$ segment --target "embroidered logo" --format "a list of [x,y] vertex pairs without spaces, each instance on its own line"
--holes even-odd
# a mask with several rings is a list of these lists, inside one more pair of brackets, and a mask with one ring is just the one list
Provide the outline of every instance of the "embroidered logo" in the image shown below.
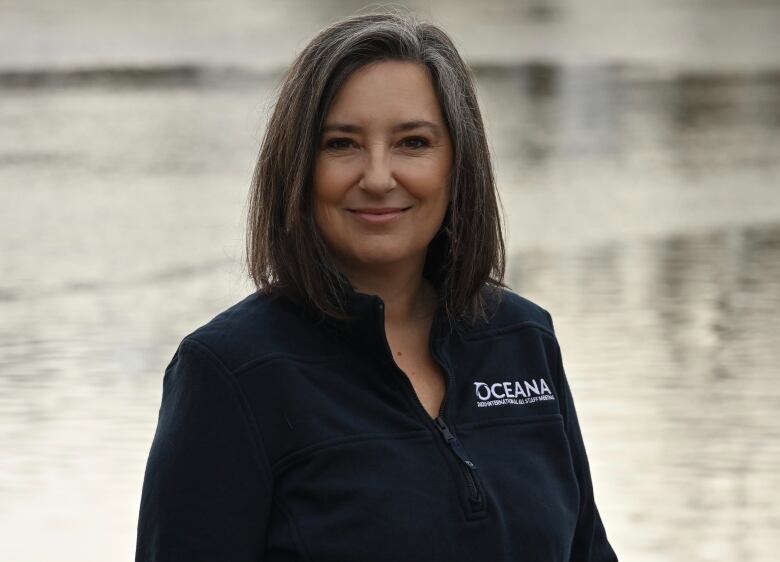
[[530,379],[532,380],[498,382],[494,383],[474,382],[477,400],[477,407],[485,407],[509,404],[515,404],[519,405],[555,399],[549,387],[544,379]]

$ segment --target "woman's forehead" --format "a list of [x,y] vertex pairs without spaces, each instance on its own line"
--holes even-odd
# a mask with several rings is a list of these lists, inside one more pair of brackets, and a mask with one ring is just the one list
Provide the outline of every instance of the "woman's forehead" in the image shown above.
[[358,128],[380,123],[387,127],[409,130],[411,123],[427,123],[435,128],[441,126],[442,120],[440,107],[430,78],[425,68],[419,64],[402,61],[386,61],[369,65],[353,72],[339,89],[328,112],[325,125],[327,129],[346,124],[354,127],[354,132],[361,132]]

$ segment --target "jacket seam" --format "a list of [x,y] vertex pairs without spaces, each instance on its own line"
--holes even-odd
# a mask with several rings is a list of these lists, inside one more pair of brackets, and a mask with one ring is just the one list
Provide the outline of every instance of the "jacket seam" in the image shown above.
[[[583,499],[584,493],[580,485],[579,478],[577,474],[577,466],[580,461],[579,457],[569,437],[569,428],[570,420],[566,413],[566,403],[563,401],[572,401],[573,397],[570,392],[564,393],[565,386],[564,379],[565,375],[563,365],[562,351],[557,337],[554,337],[555,349],[555,372],[558,385],[557,392],[562,399],[558,401],[558,406],[563,422],[563,436],[567,444],[574,480],[579,494],[578,505],[577,527],[582,516],[583,508]],[[553,326],[551,314],[545,310],[551,326]]]
[[[555,375],[554,380],[557,386],[556,390],[561,398],[566,399],[563,393],[563,389],[562,356],[562,352],[557,337],[553,337],[555,347],[554,360],[555,360],[554,371]],[[568,430],[568,419],[565,413],[565,405],[558,399],[558,408],[564,421],[564,429]]]
[[289,522],[292,536],[295,543],[301,555],[305,561],[311,562],[311,557],[307,548],[304,543],[297,523],[291,509],[278,494],[274,493],[273,496],[273,500],[278,506],[280,511],[285,515]]
[[327,363],[340,360],[342,355],[337,353],[325,356],[311,356],[311,357],[284,352],[272,352],[261,357],[250,360],[240,365],[232,371],[233,376],[237,377],[241,375],[245,372],[257,367],[265,363],[280,359],[286,359],[294,362],[311,364],[320,363]]
[[272,473],[277,475],[290,465],[299,462],[307,457],[311,454],[327,449],[363,441],[419,439],[432,440],[432,436],[426,428],[425,430],[415,430],[406,432],[394,433],[363,434],[329,439],[297,449],[288,453],[275,461],[271,467]]
[[273,479],[269,461],[260,431],[249,407],[248,401],[236,378],[221,360],[207,345],[192,337],[188,337],[183,340],[182,345],[189,343],[212,361],[230,385],[236,396],[239,403],[241,417],[249,430],[251,440],[254,447],[254,455],[259,467],[273,489]]
[[504,326],[485,330],[471,334],[463,335],[462,339],[466,341],[473,341],[502,335],[527,328],[534,328],[546,333],[554,338],[555,336],[553,331],[552,331],[546,326],[535,321],[524,321]]

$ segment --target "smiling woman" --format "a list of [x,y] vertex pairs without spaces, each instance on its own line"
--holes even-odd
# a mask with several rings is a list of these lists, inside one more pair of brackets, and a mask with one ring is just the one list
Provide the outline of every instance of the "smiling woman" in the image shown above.
[[314,216],[318,226],[341,271],[358,283],[364,272],[386,277],[408,266],[420,277],[429,244],[441,226],[450,200],[450,175],[452,164],[452,144],[426,67],[413,62],[384,61],[367,65],[354,72],[339,90],[328,113],[322,141],[316,156],[313,185]]
[[[505,252],[491,158],[471,74],[448,35],[438,27],[403,14],[381,13],[355,17],[333,25],[316,36],[288,69],[273,112],[261,147],[250,196],[247,255],[250,274],[261,291],[283,293],[303,306],[345,320],[344,282],[382,295],[375,283],[392,271],[414,304],[433,295],[444,304],[449,322],[463,315],[473,320],[486,315],[482,286],[503,287]],[[383,206],[391,210],[400,206],[411,207],[400,216],[378,216]],[[434,212],[443,197],[446,201],[441,217]],[[366,259],[376,268],[353,267]],[[365,283],[355,276],[371,273],[373,278]],[[387,302],[390,315],[400,309]]]
[[351,17],[322,30],[305,48],[287,72],[263,142],[251,189],[247,240],[248,266],[258,290],[183,338],[165,372],[159,418],[146,469],[138,525],[136,561],[185,560],[363,562],[369,560],[615,562],[597,507],[586,454],[550,313],[503,285],[504,245],[491,161],[470,71],[441,28],[394,12]]

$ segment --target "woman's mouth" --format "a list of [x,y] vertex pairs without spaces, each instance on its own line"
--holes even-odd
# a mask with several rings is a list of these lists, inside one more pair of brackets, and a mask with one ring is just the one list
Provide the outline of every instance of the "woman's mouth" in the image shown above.
[[347,209],[353,216],[362,222],[368,224],[384,224],[392,222],[401,217],[410,207],[385,207],[381,208],[369,208]]

